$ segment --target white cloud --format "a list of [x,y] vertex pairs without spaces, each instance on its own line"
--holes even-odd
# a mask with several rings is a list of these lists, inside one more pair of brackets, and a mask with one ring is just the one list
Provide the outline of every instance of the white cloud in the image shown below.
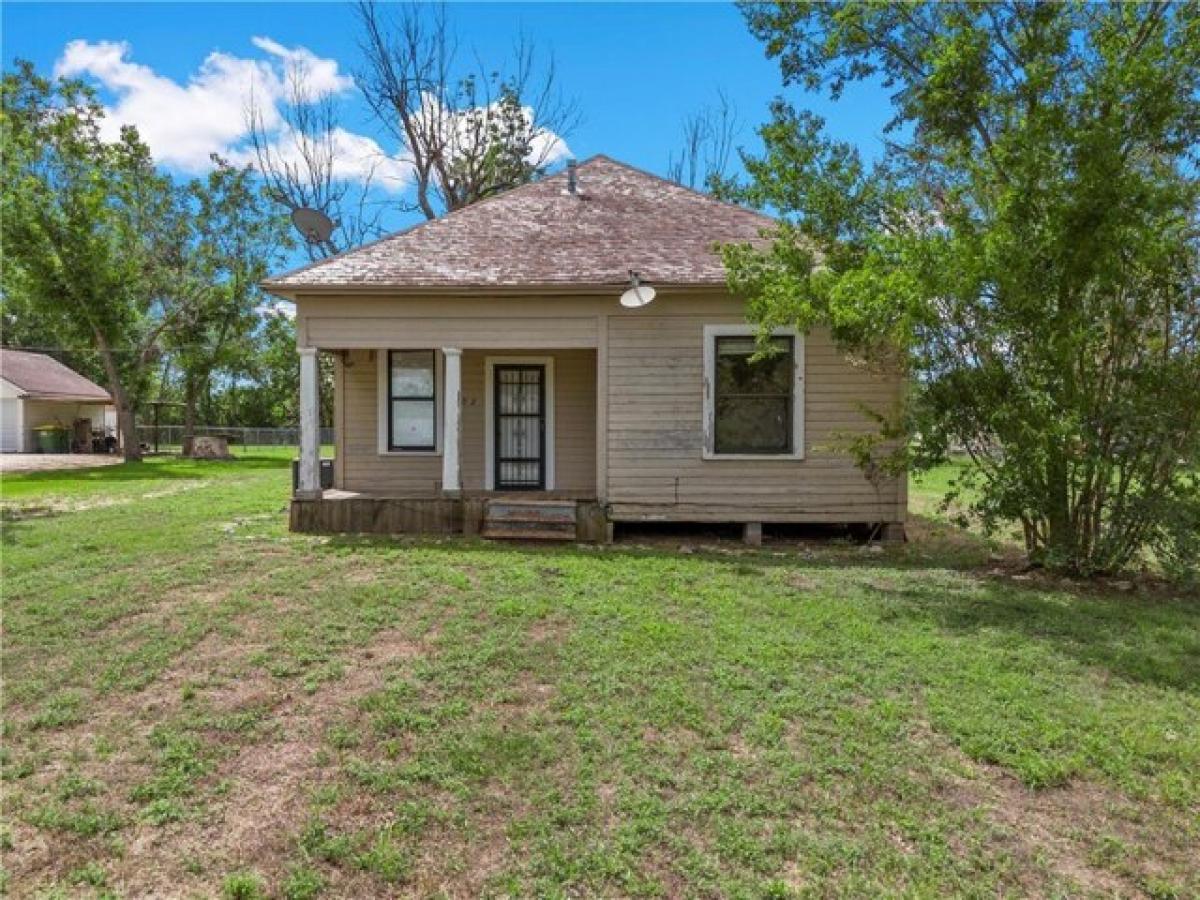
[[[211,153],[218,153],[240,164],[254,160],[247,147],[247,109],[252,97],[273,140],[273,149],[286,157],[294,156],[294,139],[286,132],[279,107],[288,94],[288,73],[302,71],[311,96],[344,96],[353,90],[353,79],[341,72],[337,60],[320,57],[303,47],[287,47],[269,37],[253,37],[252,44],[267,55],[265,59],[244,58],[217,51],[208,54],[198,70],[182,84],[132,60],[132,46],[126,42],[76,40],[67,44],[54,69],[59,77],[87,77],[97,82],[114,100],[107,108],[103,127],[106,139],[115,139],[122,124],[134,125],[158,162],[192,175],[209,170]],[[410,182],[410,169],[402,159],[387,154],[375,139],[339,128],[335,136],[336,176],[351,180],[373,170],[379,186],[398,193]]]
[[[422,111],[419,117],[425,121],[438,123],[442,139],[454,154],[455,148],[472,146],[476,135],[486,130],[489,120],[500,115],[500,106],[497,101],[487,106],[454,110],[447,109],[435,95],[426,92],[422,96]],[[571,151],[563,138],[551,131],[541,128],[533,132],[529,160],[541,165],[552,165],[564,161],[571,156]],[[521,109],[525,127],[530,128],[534,120],[534,109],[524,105]]]
[[[361,182],[368,178],[372,186],[394,193],[402,192],[412,181],[412,167],[405,155],[391,156],[384,153],[375,140],[339,127],[332,133],[332,173],[334,178]],[[282,164],[289,164],[303,169],[302,141],[296,133],[281,125],[274,132],[268,149],[273,160]],[[232,161],[239,165],[254,164],[257,158],[251,148],[243,147],[231,154]]]
[[[211,153],[218,153],[238,164],[254,163],[255,157],[248,144],[247,110],[252,98],[268,136],[271,153],[285,162],[300,158],[295,135],[289,131],[280,109],[290,93],[289,77],[301,72],[309,96],[342,98],[354,92],[354,80],[342,72],[336,59],[322,58],[303,46],[288,47],[269,37],[256,35],[251,42],[265,57],[249,58],[218,51],[211,52],[183,84],[132,60],[133,47],[127,42],[73,40],[66,45],[55,66],[55,76],[88,78],[99,84],[112,104],[105,107],[104,137],[115,140],[122,125],[134,125],[158,162],[191,175],[209,170]],[[389,154],[370,136],[338,128],[334,135],[334,177],[356,181],[369,174],[377,188],[399,194],[410,186],[413,174],[406,153]],[[431,95],[425,97],[427,120],[441,122],[444,134],[466,138],[473,111],[448,111]],[[547,165],[564,161],[571,153],[562,137],[543,129],[534,136],[531,158]],[[523,109],[527,122],[533,119],[533,110]]]

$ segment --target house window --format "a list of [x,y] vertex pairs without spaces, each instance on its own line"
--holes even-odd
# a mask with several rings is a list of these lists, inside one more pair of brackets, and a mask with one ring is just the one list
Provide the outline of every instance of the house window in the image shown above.
[[436,359],[434,350],[392,350],[388,354],[388,451],[434,451],[436,446],[437,405],[436,400]]
[[767,339],[764,353],[755,359],[761,348],[751,328],[744,326],[710,326],[705,329],[706,409],[706,453],[710,456],[782,456],[800,458],[803,454],[803,338],[793,333],[776,333]]

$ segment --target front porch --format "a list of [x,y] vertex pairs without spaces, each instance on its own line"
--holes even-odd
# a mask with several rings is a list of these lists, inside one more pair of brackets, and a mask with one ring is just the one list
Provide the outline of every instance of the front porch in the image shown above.
[[[301,348],[301,458],[290,518],[292,530],[317,533],[461,533],[500,537],[549,537],[588,541],[605,539],[597,427],[598,381],[596,349],[588,347],[517,349],[506,347],[441,347],[437,350]],[[318,420],[320,394],[318,353],[327,353],[334,361],[335,446],[332,488],[321,489],[315,441],[310,436]]]

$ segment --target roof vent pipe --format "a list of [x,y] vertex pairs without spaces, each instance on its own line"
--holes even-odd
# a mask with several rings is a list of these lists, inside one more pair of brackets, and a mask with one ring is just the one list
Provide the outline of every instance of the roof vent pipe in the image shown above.
[[573,195],[577,194],[577,161],[574,157],[567,160],[567,192]]

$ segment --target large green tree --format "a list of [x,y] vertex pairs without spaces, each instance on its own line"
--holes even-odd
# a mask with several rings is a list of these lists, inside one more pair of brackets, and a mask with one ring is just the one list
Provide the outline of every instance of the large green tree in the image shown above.
[[209,399],[214,372],[244,369],[248,360],[258,352],[259,314],[265,299],[258,285],[290,242],[287,222],[263,193],[251,168],[236,168],[215,155],[211,173],[188,184],[182,190],[186,229],[171,286],[178,303],[189,303],[190,311],[167,336],[167,345],[182,382],[184,447],[188,448],[202,407],[212,408]]
[[166,268],[161,264],[177,244],[176,197],[170,180],[158,172],[134,129],[123,129],[118,141],[106,142],[99,131],[103,111],[89,90],[75,81],[43,79],[27,62],[3,78],[0,142],[3,158],[0,210],[4,225],[3,293],[41,315],[56,335],[75,344],[94,347],[117,409],[119,428],[126,458],[140,457],[134,418],[136,404],[150,378],[162,335],[188,312],[164,292]]
[[894,115],[882,160],[867,167],[853,148],[827,139],[821,121],[779,100],[762,132],[764,153],[745,160],[751,179],[740,195],[778,211],[784,220],[769,249],[726,248],[731,283],[762,322],[828,326],[843,345],[879,365],[899,365],[912,383],[905,408],[891,422],[913,435],[901,462],[924,466],[961,447],[972,458],[967,477],[977,490],[974,507],[987,523],[1018,522],[1032,560],[1083,573],[1115,571],[1152,549],[1164,560],[1193,565],[1200,540],[1200,306],[1198,302],[1200,95],[1200,4],[980,3],[898,4],[833,2],[820,4],[748,4],[742,8],[752,31],[779,62],[785,83],[827,88],[836,99],[851,82],[872,79],[890,89]]
[[21,63],[3,81],[3,206],[5,251],[2,288],[5,342],[70,348],[85,370],[98,370],[117,403],[124,452],[132,459],[139,455],[134,412],[149,396],[182,398],[185,424],[195,427],[198,409],[208,401],[214,374],[253,371],[258,342],[271,330],[260,326],[258,307],[264,302],[258,284],[290,241],[287,223],[263,194],[251,168],[235,168],[217,157],[208,176],[180,185],[158,170],[133,129],[124,129],[118,142],[102,139],[102,109],[88,89],[79,82],[43,79],[27,64]]

